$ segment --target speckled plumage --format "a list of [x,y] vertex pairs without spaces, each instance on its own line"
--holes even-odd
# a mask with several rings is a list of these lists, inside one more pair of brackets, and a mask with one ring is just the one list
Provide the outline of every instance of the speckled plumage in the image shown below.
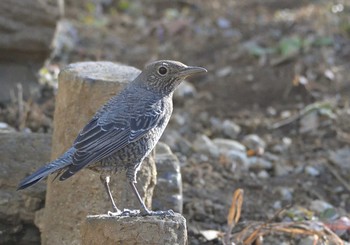
[[205,71],[204,68],[187,66],[179,62],[166,60],[150,63],[139,76],[125,87],[120,93],[113,97],[103,106],[97,112],[91,120],[80,132],[71,148],[59,158],[43,167],[20,182],[18,190],[26,188],[52,173],[57,173],[60,181],[70,177],[85,167],[100,173],[104,177],[109,176],[105,183],[115,210],[117,210],[110,193],[108,183],[111,174],[122,169],[126,170],[126,174],[144,209],[144,204],[140,199],[134,184],[137,172],[144,158],[152,151],[162,134],[170,118],[172,111],[172,96],[174,91],[184,78],[193,74]]

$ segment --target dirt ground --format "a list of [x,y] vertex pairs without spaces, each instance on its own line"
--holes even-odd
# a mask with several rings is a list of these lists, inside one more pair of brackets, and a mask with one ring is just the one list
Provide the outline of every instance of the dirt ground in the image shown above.
[[[42,96],[27,103],[28,111],[25,121],[18,121],[16,107],[10,104],[1,109],[0,119],[21,130],[50,132],[54,103],[52,96],[57,85],[53,74],[69,63],[87,60],[107,60],[119,62],[142,68],[147,62],[159,59],[175,59],[190,65],[202,66],[208,69],[208,73],[189,80],[191,91],[175,97],[175,112],[164,138],[181,161],[184,193],[184,215],[188,221],[189,244],[223,244],[223,233],[230,227],[227,223],[233,192],[239,188],[244,191],[242,211],[237,225],[233,228],[231,242],[238,244],[328,244],[339,244],[339,237],[345,241],[350,241],[350,147],[350,112],[349,108],[350,78],[350,2],[340,1],[247,0],[243,1],[153,1],[101,1],[97,4],[85,1],[66,1],[66,25],[61,35],[67,38],[57,42],[52,58],[42,70]],[[219,149],[197,147],[203,137],[213,143],[215,138],[224,138],[246,146],[244,157]],[[176,135],[175,140],[170,140],[172,135]]]

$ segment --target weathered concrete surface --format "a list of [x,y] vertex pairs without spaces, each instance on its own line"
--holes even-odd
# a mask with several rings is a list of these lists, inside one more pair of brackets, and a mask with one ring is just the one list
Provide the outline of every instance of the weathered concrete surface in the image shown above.
[[178,159],[172,152],[169,146],[162,142],[158,142],[156,149],[156,154],[155,158],[157,171],[157,184],[155,187],[152,202],[152,206],[154,210],[167,210],[171,209],[176,212],[182,213],[183,204],[182,187],[182,181],[180,169],[180,164]]
[[37,210],[41,209],[44,205],[46,186],[46,182],[41,182],[28,189],[21,191],[16,191],[19,181],[26,176],[34,171],[45,163],[49,161],[51,146],[51,135],[43,134],[7,133],[0,133],[0,232],[0,244],[40,244],[40,238],[39,230],[35,227],[33,221]]
[[[72,144],[80,129],[88,122],[99,107],[120,90],[129,81],[135,78],[140,71],[131,67],[114,64],[110,62],[84,62],[70,65],[62,71],[59,77],[59,87],[56,102],[56,108],[54,116],[54,129],[52,145],[52,159],[56,158],[61,154]],[[80,244],[80,225],[86,215],[105,213],[112,208],[98,174],[88,170],[82,170],[74,176],[63,182],[56,181],[52,182],[53,175],[49,178],[42,229],[42,243],[51,245],[58,244]],[[139,209],[139,205],[123,174],[111,178],[111,189],[116,202],[119,208]],[[138,175],[138,188],[141,195],[145,197],[146,204],[150,207],[152,194],[156,179],[156,172],[154,160],[145,161]]]
[[183,245],[187,244],[187,239],[186,220],[182,215],[177,214],[173,217],[150,216],[142,217],[139,216],[135,217],[113,217],[105,215],[88,216],[82,226],[81,232],[82,240],[82,245],[98,245],[102,244],[107,245],[142,245],[146,244],[159,245]]
[[10,99],[10,95],[9,91],[15,91],[17,83],[22,84],[24,95],[29,96],[36,92],[38,88],[36,74],[45,61],[49,56],[51,42],[54,36],[57,21],[59,17],[58,1],[40,0],[2,0],[0,6],[0,101],[6,101]]

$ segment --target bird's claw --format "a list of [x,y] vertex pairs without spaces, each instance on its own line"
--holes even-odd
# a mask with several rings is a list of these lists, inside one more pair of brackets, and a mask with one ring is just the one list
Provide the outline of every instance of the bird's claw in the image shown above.
[[166,211],[155,211],[145,210],[142,212],[139,210],[135,210],[125,209],[122,211],[118,210],[115,212],[108,211],[108,215],[111,216],[116,217],[114,216],[129,217],[133,217],[141,215],[142,216],[169,216],[173,217],[175,216],[175,212],[172,210],[171,209]]
[[171,210],[163,211],[152,211],[146,210],[146,212],[142,212],[141,215],[144,216],[171,216],[171,217],[175,216],[175,212],[174,211],[170,209]]
[[135,210],[125,209],[122,211],[120,211],[119,209],[115,212],[108,211],[108,215],[111,216],[115,217],[116,216],[126,217],[126,216],[130,217],[137,216],[141,213],[140,212],[139,210]]

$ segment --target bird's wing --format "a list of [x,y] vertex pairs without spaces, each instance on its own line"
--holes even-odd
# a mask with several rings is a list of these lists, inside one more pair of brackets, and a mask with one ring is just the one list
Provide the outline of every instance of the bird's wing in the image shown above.
[[60,176],[60,180],[63,180],[71,176],[88,164],[93,162],[97,162],[117,151],[123,148],[128,144],[140,138],[151,129],[157,125],[162,118],[162,111],[159,106],[155,106],[151,102],[149,105],[145,104],[142,113],[133,113],[135,116],[120,116],[117,118],[112,117],[107,120],[102,117],[94,117],[82,130],[75,141],[74,146],[76,151],[73,157],[73,164]]

